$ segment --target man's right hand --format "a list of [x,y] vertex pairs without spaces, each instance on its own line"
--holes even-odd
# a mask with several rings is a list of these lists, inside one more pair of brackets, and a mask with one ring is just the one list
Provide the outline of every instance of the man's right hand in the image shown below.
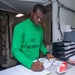
[[32,65],[31,69],[34,71],[41,71],[45,68],[44,67],[42,62],[34,62]]

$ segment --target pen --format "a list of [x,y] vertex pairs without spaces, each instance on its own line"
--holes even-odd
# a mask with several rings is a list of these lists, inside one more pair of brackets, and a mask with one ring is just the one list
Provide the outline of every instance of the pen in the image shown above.
[[35,59],[39,62],[40,62],[37,58]]
[[50,67],[52,66],[55,61],[55,59],[54,59],[51,64]]

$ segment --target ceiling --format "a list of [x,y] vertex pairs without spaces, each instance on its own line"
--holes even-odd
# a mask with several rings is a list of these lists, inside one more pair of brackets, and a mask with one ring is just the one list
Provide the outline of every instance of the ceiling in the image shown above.
[[45,6],[50,4],[51,2],[48,0],[0,0],[0,10],[9,11],[9,12],[18,13],[22,13],[26,14],[30,12],[35,4],[39,3],[44,5]]

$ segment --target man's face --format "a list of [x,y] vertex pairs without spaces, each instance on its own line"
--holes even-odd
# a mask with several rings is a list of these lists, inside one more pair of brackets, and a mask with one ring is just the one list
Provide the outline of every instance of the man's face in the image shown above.
[[37,11],[32,13],[32,19],[35,25],[36,24],[37,26],[37,24],[41,24],[44,18],[45,13],[44,15],[39,9]]

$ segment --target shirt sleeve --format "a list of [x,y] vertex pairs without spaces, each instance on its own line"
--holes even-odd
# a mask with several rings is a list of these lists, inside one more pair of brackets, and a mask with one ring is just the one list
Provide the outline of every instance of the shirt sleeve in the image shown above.
[[41,42],[40,49],[43,53],[45,55],[48,51],[45,47],[43,41],[44,41],[44,37],[43,34],[44,36],[43,29],[41,27],[41,36],[42,34],[41,38]]
[[28,68],[31,68],[31,66],[33,63],[33,61],[29,60],[23,53],[21,50],[22,42],[23,32],[23,28],[21,31],[21,28],[16,26],[15,26],[13,35],[12,44],[12,48],[11,46],[12,52],[12,54],[20,63]]

